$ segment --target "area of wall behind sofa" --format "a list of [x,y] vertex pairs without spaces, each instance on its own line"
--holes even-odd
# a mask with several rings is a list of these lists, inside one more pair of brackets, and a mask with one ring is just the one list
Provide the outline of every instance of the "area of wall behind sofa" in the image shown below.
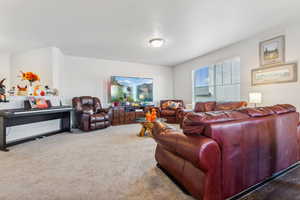
[[0,56],[0,67],[1,65],[0,72],[0,80],[3,80],[1,79],[6,78],[6,80],[5,84],[8,88],[9,87],[10,79],[10,54],[8,53],[1,53]]
[[257,86],[255,87],[251,86],[251,69],[258,68],[259,66],[259,42],[282,34],[286,36],[286,62],[299,62],[300,58],[300,22],[295,22],[287,25],[276,27],[273,29],[257,35],[251,38],[218,50],[185,63],[178,65],[174,67],[174,89],[175,87],[174,94],[175,98],[183,99],[188,103],[192,103],[193,100],[192,95],[192,74],[193,70],[230,58],[238,56],[241,58],[241,100],[248,100],[249,92],[256,91],[263,93],[263,105],[269,105],[281,103],[289,103],[297,106],[298,110],[300,110],[300,86],[299,82]]
[[157,103],[160,99],[173,98],[173,85],[172,68],[163,66],[141,64],[98,59],[77,57],[69,56],[65,56],[64,61],[64,65],[61,70],[61,92],[64,99],[68,102],[70,102],[71,98],[75,96],[88,95],[100,97],[103,103],[108,103],[108,93],[110,77],[114,75],[123,76],[153,78],[154,84],[154,101]]

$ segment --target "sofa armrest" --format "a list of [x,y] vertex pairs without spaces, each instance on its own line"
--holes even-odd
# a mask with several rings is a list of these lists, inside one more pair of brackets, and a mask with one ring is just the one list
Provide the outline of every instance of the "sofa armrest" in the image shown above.
[[109,120],[111,123],[112,119],[112,115],[113,111],[112,107],[107,107],[109,108],[103,108],[99,110],[99,112],[103,112],[109,115]]
[[[158,144],[156,150],[156,161],[173,176],[178,178],[177,180],[187,188],[190,193],[198,194],[201,199],[221,199],[221,187],[222,183],[221,174],[221,151],[219,146],[215,140],[205,136],[188,136],[177,130],[169,128],[166,124],[160,123],[154,123],[153,134],[155,140]],[[186,180],[188,179],[189,183],[200,183],[201,187],[196,189],[189,187],[191,185],[186,185]],[[184,166],[183,171],[173,166],[180,166],[181,162],[179,161],[184,161]],[[200,174],[205,174],[201,177],[190,175],[193,174]],[[179,177],[177,173],[182,173]],[[202,192],[198,193],[202,190]]]
[[[300,122],[299,121],[297,128],[297,134],[298,144],[300,144]],[[300,145],[299,146],[299,152],[298,150],[299,160],[300,158]]]
[[216,141],[208,137],[200,135],[198,136],[188,136],[184,134],[180,131],[173,129],[169,127],[165,124],[160,122],[155,122],[153,128],[153,136],[156,142],[169,151],[173,153],[178,155],[184,159],[192,163],[204,172],[206,172],[213,168],[220,167],[221,154],[219,146]]
[[186,109],[180,108],[177,112],[177,113],[176,117],[178,122],[179,122],[180,128],[182,128],[182,126],[183,120],[185,115],[191,112],[193,112],[193,109]]
[[82,115],[81,113],[78,120],[80,129],[84,130],[85,131],[89,131],[90,129],[90,116],[92,115],[84,113]]

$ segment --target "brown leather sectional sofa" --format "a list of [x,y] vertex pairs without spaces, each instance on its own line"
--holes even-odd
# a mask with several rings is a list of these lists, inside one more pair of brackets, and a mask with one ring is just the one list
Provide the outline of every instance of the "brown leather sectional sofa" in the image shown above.
[[183,124],[183,132],[169,128],[164,123],[155,123],[154,128],[154,138],[157,143],[155,157],[159,165],[171,175],[192,195],[198,199],[207,200],[222,200],[233,196],[254,185],[263,181],[281,171],[298,162],[300,154],[300,140],[299,115],[294,106],[284,104],[270,107],[254,108],[246,108],[235,111],[229,111],[201,113],[190,113],[186,115]]
[[182,108],[177,111],[177,120],[180,125],[181,129],[182,127],[182,123],[185,115],[191,112],[199,113],[204,112],[218,111],[227,110],[233,110],[245,107],[247,106],[247,102],[243,101],[231,102],[221,102],[212,101],[208,102],[198,102],[195,104],[195,108],[193,110],[187,109]]

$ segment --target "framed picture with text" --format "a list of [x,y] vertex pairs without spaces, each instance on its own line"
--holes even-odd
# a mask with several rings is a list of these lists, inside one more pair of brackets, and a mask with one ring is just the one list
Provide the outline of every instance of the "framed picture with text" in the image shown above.
[[252,72],[252,84],[253,86],[269,84],[283,83],[292,82],[297,82],[297,63],[290,63],[288,64],[284,64],[273,66],[261,68],[253,69]]
[[269,65],[280,64],[285,63],[285,36],[282,35],[262,42],[261,41],[259,46],[260,60],[260,66],[265,66]]

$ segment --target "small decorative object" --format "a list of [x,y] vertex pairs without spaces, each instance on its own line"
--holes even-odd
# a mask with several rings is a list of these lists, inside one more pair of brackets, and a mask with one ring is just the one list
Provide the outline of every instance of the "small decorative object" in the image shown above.
[[35,86],[34,87],[33,92],[33,96],[39,96],[40,90],[41,85],[37,85]]
[[259,49],[260,47],[259,53],[260,51],[260,65],[263,66],[276,64],[280,64],[285,62],[285,36],[280,36],[276,37],[266,41],[260,42]]
[[151,122],[151,114],[149,110],[146,114],[146,121]]
[[2,79],[0,82],[0,102],[8,102],[6,96],[6,86],[4,85],[4,81],[7,79]]
[[22,72],[21,70],[22,80],[26,80],[29,81],[28,95],[31,96],[33,95],[34,89],[31,87],[33,87],[33,83],[39,81],[40,81],[40,77],[36,74],[32,72]]
[[296,82],[297,80],[297,63],[293,63],[289,64],[285,64],[274,66],[261,68],[255,69],[252,70],[252,84],[253,86],[267,84],[281,83],[292,82]]
[[6,90],[6,85],[5,87],[4,82],[6,79],[2,79],[0,82],[0,93],[1,95],[5,95],[6,91],[5,88]]
[[40,96],[45,96],[46,94],[46,93],[43,89],[40,93]]
[[252,92],[250,93],[249,94],[249,103],[254,104],[255,108],[257,104],[261,104],[262,102],[262,93],[256,92]]
[[16,89],[14,85],[8,92],[10,96],[15,96],[15,93]]
[[59,96],[59,92],[58,89],[50,89],[50,87],[49,86],[45,86],[45,92],[46,94],[44,95],[49,96]]
[[45,94],[46,94],[44,90],[43,90],[41,85],[38,85],[34,86],[34,89],[33,96],[45,96]]
[[28,96],[27,88],[27,84],[25,87],[23,87],[19,85],[17,85],[18,90],[17,95],[20,96]]
[[53,95],[55,96],[59,96],[59,90],[55,88],[53,90]]
[[157,118],[156,108],[155,110],[153,107],[151,115],[151,120],[152,122],[156,120]]
[[31,108],[36,108],[41,109],[48,108],[48,105],[45,98],[43,97],[29,97],[29,101],[31,106]]

